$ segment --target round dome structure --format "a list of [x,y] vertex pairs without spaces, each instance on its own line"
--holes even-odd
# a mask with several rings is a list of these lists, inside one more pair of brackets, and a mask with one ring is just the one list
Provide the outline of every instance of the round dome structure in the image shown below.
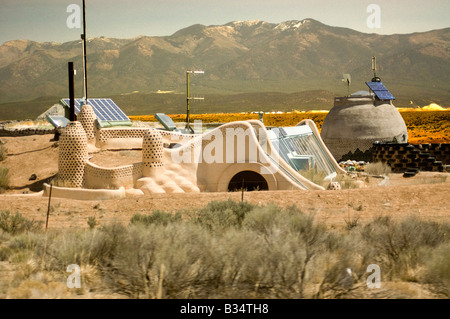
[[324,142],[337,161],[340,161],[344,155],[350,152],[354,152],[358,149],[363,152],[371,148],[376,141],[387,142],[407,143],[408,139],[408,135],[407,128],[403,119],[399,112],[392,103],[392,99],[383,101],[375,97],[374,94],[366,91],[359,91],[347,97],[335,97],[334,106],[327,115],[323,123],[321,130],[321,136]]

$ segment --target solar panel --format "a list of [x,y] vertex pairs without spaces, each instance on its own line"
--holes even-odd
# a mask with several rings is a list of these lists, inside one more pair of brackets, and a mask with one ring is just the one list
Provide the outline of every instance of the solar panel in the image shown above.
[[[111,99],[107,98],[93,98],[88,100],[88,104],[91,106],[99,121],[108,122],[131,122],[127,116]],[[75,114],[79,113],[83,104],[84,106],[84,99],[75,99]],[[70,107],[70,99],[63,99],[62,101],[66,106]]]
[[374,93],[380,100],[394,100],[395,98],[383,84],[382,82],[365,82],[366,84]]
[[170,131],[173,131],[177,129],[175,124],[171,118],[165,114],[163,113],[157,113],[156,112],[155,117],[165,128],[166,129]]
[[69,123],[69,119],[63,116],[54,116],[48,115],[46,118],[55,128],[64,127]]

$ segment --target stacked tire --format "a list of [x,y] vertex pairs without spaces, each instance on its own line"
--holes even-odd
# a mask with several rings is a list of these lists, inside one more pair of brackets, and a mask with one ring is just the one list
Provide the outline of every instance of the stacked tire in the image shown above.
[[387,163],[391,168],[394,173],[404,173],[404,177],[410,177],[414,176],[420,171],[436,171],[443,172],[444,170],[445,164],[450,162],[450,143],[434,144],[422,144],[418,145],[390,143],[373,143],[373,162],[380,162]]

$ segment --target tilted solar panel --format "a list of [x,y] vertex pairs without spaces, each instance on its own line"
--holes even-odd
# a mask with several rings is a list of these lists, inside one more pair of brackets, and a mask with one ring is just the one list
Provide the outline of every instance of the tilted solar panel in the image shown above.
[[[112,122],[117,121],[124,122],[131,122],[127,115],[110,99],[106,99],[94,98],[88,100],[88,104],[91,106],[99,121]],[[84,104],[84,99],[75,99],[75,113],[77,114],[80,112],[82,104]],[[70,99],[63,99],[64,105],[70,106]]]
[[383,100],[395,100],[395,98],[384,85],[382,82],[365,82],[367,86],[371,89],[378,98],[378,99]]
[[157,113],[156,112],[155,117],[167,130],[172,131],[176,130],[177,128],[175,124],[171,118],[165,114],[163,113]]

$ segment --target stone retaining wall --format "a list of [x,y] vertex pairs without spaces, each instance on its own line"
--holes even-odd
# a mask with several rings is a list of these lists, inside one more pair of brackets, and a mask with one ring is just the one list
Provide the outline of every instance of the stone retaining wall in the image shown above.
[[0,136],[9,136],[7,137],[22,136],[39,135],[54,134],[55,132],[55,128],[15,128],[5,127],[1,125],[0,126]]

